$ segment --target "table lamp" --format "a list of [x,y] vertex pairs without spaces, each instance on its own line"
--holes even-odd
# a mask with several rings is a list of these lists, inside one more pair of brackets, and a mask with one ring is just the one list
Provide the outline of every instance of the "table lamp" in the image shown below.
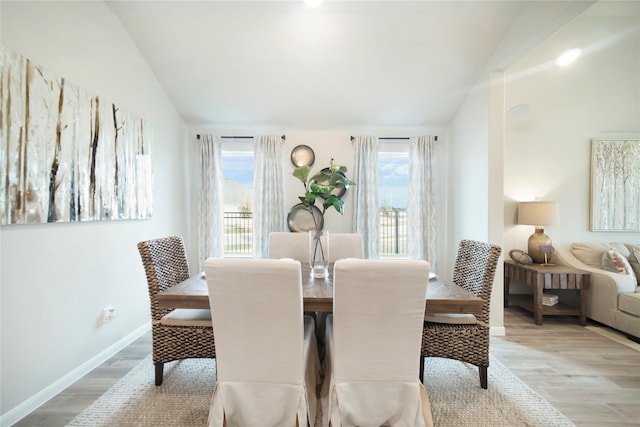
[[551,246],[552,244],[550,237],[544,233],[544,226],[558,224],[559,220],[559,212],[557,202],[541,201],[534,201],[532,202],[520,202],[518,205],[518,224],[531,225],[535,225],[535,232],[528,238],[528,253],[534,262],[541,264],[546,263],[545,253],[538,248],[541,246]]

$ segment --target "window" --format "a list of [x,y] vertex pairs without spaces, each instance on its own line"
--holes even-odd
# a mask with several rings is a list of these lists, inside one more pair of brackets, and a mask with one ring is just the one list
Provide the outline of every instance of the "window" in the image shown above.
[[245,255],[253,253],[252,218],[253,186],[254,154],[252,141],[238,141],[228,142],[223,139],[222,149],[223,188],[224,236],[224,255]]
[[408,173],[409,158],[408,153],[408,142],[404,140],[381,140],[379,144],[378,167],[378,182],[380,218],[380,245],[379,252],[381,256],[407,256],[407,219]]

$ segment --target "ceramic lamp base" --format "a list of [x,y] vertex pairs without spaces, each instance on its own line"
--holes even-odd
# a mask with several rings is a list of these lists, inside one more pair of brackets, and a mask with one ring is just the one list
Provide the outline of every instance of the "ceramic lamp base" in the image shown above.
[[552,245],[551,239],[548,235],[544,234],[544,229],[541,227],[536,227],[535,233],[531,235],[528,240],[528,254],[532,259],[534,263],[543,264],[547,262],[549,257],[545,258],[545,253],[541,252],[538,248],[542,245]]

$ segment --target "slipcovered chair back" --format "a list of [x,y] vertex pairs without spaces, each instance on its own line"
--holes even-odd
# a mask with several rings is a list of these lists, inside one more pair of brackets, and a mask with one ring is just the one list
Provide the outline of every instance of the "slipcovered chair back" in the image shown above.
[[303,300],[300,261],[288,259],[228,259],[206,259],[205,269],[213,320],[216,326],[217,380],[213,394],[209,418],[209,426],[289,426],[314,424],[317,404],[316,387],[319,382],[319,364],[313,319],[303,315]]
[[430,407],[426,391],[418,378],[422,331],[429,270],[429,262],[413,260],[370,260],[344,259],[336,261],[334,272],[334,296],[333,315],[328,316],[325,337],[325,386],[322,392],[323,410],[325,414],[324,425],[343,426],[369,425],[418,426],[432,425]]

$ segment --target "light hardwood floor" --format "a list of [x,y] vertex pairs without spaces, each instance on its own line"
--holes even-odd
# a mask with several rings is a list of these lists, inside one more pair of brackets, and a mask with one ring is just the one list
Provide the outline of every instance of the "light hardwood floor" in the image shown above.
[[534,325],[532,314],[517,308],[505,309],[506,337],[491,337],[491,353],[534,390],[580,427],[640,426],[640,345],[619,334],[614,334],[624,345],[593,331],[597,329],[609,333],[616,333],[612,330],[589,320],[587,327],[578,326],[576,317],[548,316],[543,318],[543,326]]
[[[491,338],[491,353],[534,390],[562,412],[579,427],[589,427],[640,426],[640,345],[624,338],[620,340],[631,346],[624,345],[591,330],[602,326],[592,322],[586,327],[579,326],[575,317],[544,317],[542,326],[535,326],[531,314],[518,308],[505,309],[505,325],[508,336]],[[21,427],[51,427],[64,426],[151,352],[151,337],[148,333],[16,424]]]

